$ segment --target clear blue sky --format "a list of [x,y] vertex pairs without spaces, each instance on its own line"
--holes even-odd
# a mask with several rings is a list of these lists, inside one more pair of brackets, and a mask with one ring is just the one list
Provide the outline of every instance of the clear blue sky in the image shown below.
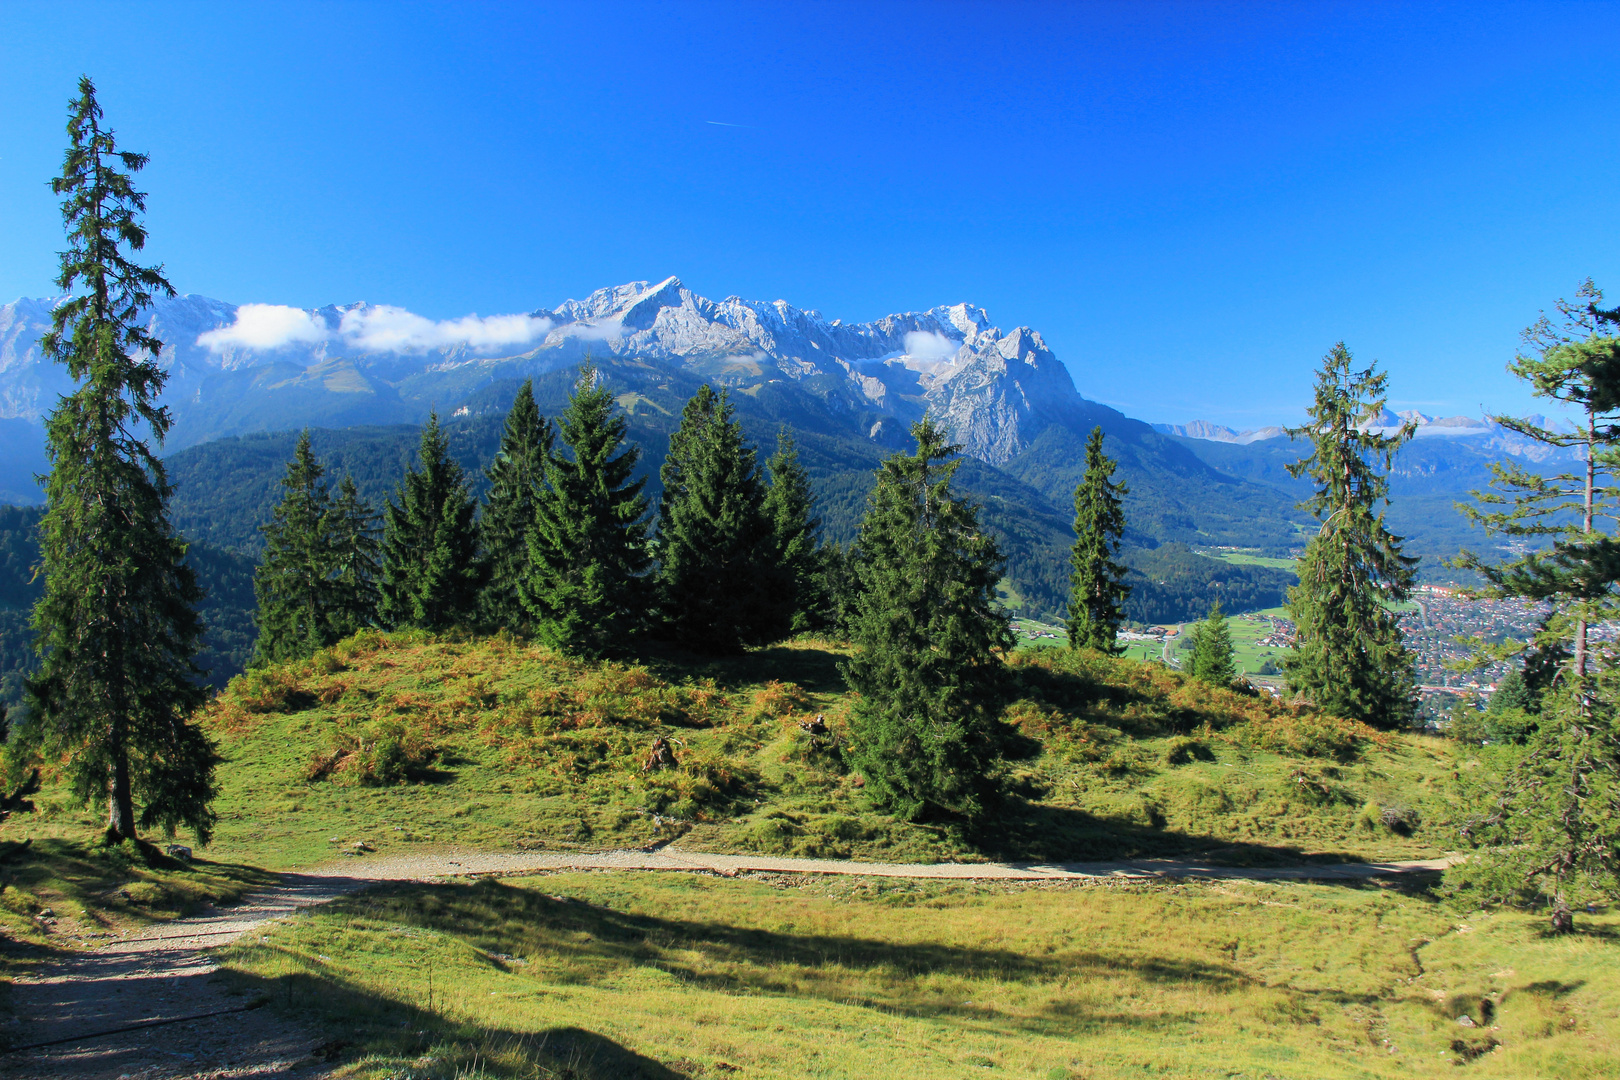
[[1616,5],[822,3],[521,5],[8,3],[0,19],[0,296],[49,295],[61,228],[46,181],[60,166],[66,103],[81,71],[91,74],[125,147],[148,152],[150,249],[179,289],[226,299],[310,306],[363,299],[442,318],[544,308],[604,285],[677,274],[701,295],[781,299],[851,321],[964,300],[985,306],[1000,326],[1033,325],[1068,365],[1082,393],[1149,420],[1211,419],[1241,426],[1298,418],[1316,361],[1338,339],[1391,372],[1392,405],[1448,414],[1531,406],[1502,368],[1535,313],[1590,274],[1620,299],[1620,54]]

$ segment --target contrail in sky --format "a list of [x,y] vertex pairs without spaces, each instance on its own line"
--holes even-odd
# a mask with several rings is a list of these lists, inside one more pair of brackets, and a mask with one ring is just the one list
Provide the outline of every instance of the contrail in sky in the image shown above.
[[712,125],[733,127],[740,128],[752,127],[752,125],[745,125],[739,124],[709,120],[704,122]]

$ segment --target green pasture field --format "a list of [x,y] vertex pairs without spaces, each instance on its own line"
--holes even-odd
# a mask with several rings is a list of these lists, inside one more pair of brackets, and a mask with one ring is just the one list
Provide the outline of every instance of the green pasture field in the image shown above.
[[1252,565],[1297,572],[1297,559],[1263,556],[1248,552],[1232,551],[1202,550],[1197,552],[1207,557],[1219,559],[1234,565]]
[[1541,918],[1450,911],[1425,895],[1360,884],[1167,883],[1094,885],[950,883],[888,879],[565,873],[522,880],[382,887],[306,913],[223,953],[236,993],[327,1026],[351,1058],[343,1074],[361,1078],[554,1077],[558,1078],[809,1077],[926,1080],[984,1075],[1053,1080],[1212,1076],[1261,1080],[1408,1077],[1581,1078],[1616,1075],[1620,1060],[1620,981],[1614,976],[1620,917],[1583,915],[1585,930],[1569,938],[1546,937]]

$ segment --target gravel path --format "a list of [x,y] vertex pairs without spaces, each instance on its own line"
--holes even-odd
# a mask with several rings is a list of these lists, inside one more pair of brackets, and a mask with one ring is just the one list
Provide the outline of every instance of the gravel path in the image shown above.
[[[1183,860],[1040,864],[896,864],[693,852],[667,847],[657,850],[618,850],[591,854],[526,852],[454,852],[407,856],[356,856],[339,865],[283,876],[278,884],[234,907],[153,927],[148,935],[123,939],[71,957],[13,985],[17,1021],[8,1025],[11,1045],[56,1044],[0,1054],[0,1076],[8,1080],[49,1077],[58,1080],[167,1080],[175,1078],[319,1077],[332,1070],[319,1055],[323,1036],[224,994],[210,950],[297,910],[379,882],[493,874],[506,875],[575,869],[634,871],[708,871],[730,876],[750,872],[857,875],[925,879],[1034,881],[1094,879],[1175,879],[1328,880],[1365,879],[1444,869],[1450,860],[1241,869]],[[157,1022],[118,1035],[98,1033]]]

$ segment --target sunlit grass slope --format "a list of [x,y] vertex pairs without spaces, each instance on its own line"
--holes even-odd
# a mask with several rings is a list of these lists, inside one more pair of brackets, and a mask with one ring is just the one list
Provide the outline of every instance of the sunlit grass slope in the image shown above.
[[[1445,743],[1383,735],[1359,726],[1197,684],[1162,667],[1054,649],[1021,651],[1012,658],[1010,801],[987,827],[972,836],[946,823],[901,823],[873,810],[842,759],[852,699],[838,673],[840,646],[804,640],[723,662],[665,655],[633,663],[583,663],[504,637],[463,640],[365,633],[299,664],[253,674],[234,682],[203,717],[224,752],[217,850],[221,856],[278,867],[318,862],[363,840],[382,850],[421,850],[413,845],[616,846],[681,835],[683,844],[707,849],[909,860],[976,858],[1084,859],[1209,852],[1233,862],[1295,861],[1303,857],[1418,857],[1441,849],[1452,765]],[[642,771],[654,738],[669,741],[676,768]],[[832,736],[816,739],[798,725],[823,713]]]
[[815,879],[727,880],[699,876],[568,874],[516,882],[386,887],[307,914],[226,955],[239,992],[326,1022],[346,1045],[350,1075],[365,1077],[755,1077],[941,1078],[980,1075],[1038,1078],[1217,1077],[1315,1080],[1344,1077],[1590,1077],[1615,1075],[1620,1054],[1620,984],[1614,977],[1616,917],[1593,917],[1577,937],[1544,938],[1540,920],[1513,914],[1456,918],[1425,898],[1364,886],[1229,883],[1070,887]]

